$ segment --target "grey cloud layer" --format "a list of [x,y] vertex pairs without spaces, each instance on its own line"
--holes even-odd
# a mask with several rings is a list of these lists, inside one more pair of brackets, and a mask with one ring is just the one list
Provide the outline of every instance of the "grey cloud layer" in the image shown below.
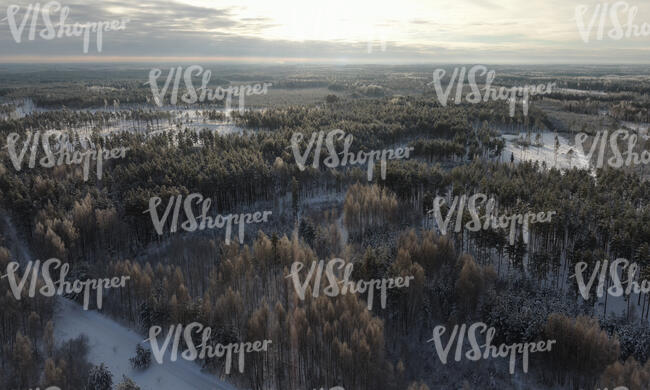
[[[492,20],[488,18],[460,32],[457,24],[439,23],[415,17],[405,26],[388,17],[383,24],[391,29],[407,28],[409,37],[420,38],[408,43],[388,41],[386,53],[379,50],[379,42],[374,42],[372,54],[367,53],[367,42],[306,41],[270,40],[265,38],[264,31],[277,25],[275,21],[265,17],[237,17],[243,6],[233,6],[218,8],[198,7],[167,0],[144,2],[117,0],[86,2],[61,0],[61,4],[71,8],[67,23],[105,21],[128,17],[130,21],[124,31],[109,31],[104,34],[102,52],[98,54],[92,40],[88,56],[149,57],[239,57],[305,59],[320,61],[379,62],[568,62],[647,62],[650,58],[650,51],[646,49],[648,40],[607,41],[594,41],[586,45],[580,41],[577,30],[567,32],[574,42],[568,43],[533,34],[517,34],[508,30],[529,22],[519,22],[515,19]],[[0,25],[0,61],[11,56],[41,56],[45,59],[51,56],[83,56],[81,37],[28,41],[24,31],[22,43],[16,43],[10,33],[8,23],[4,20]],[[0,0],[0,19],[5,18],[7,7],[11,4],[21,5],[18,22],[31,1]],[[468,0],[469,4],[488,9],[498,8],[492,0]],[[453,43],[443,43],[440,38],[451,38]],[[568,20],[571,15],[561,13],[561,17]],[[54,15],[53,20],[58,21],[58,15]],[[39,17],[39,27],[44,25]],[[40,1],[41,6],[48,1]]]

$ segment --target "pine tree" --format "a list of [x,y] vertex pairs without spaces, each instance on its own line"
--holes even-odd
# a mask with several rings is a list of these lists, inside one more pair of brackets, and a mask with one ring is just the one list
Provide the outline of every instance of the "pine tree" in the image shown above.
[[480,268],[469,254],[461,256],[462,268],[455,286],[456,293],[458,301],[463,303],[465,314],[471,314],[477,306],[481,291],[483,290],[483,276]]
[[117,385],[116,390],[140,390],[140,387],[131,379],[123,375],[123,379],[122,382]]
[[299,229],[299,233],[302,238],[311,246],[313,246],[315,235],[315,231],[313,223],[310,219],[306,219],[302,218],[300,222]]
[[299,209],[299,184],[295,177],[293,177],[292,180],[291,184],[292,198],[292,207],[294,214],[294,218],[297,217]]
[[44,374],[44,387],[55,385],[63,386],[64,382],[64,373],[62,367],[57,367],[53,359],[49,358],[45,361]]
[[13,356],[17,372],[19,374],[20,386],[24,387],[28,384],[31,374],[35,367],[35,363],[33,353],[33,344],[28,336],[23,336],[19,331],[16,336],[16,341],[14,347],[14,352]]
[[54,335],[54,325],[51,319],[46,325],[43,336],[43,340],[45,348],[45,352],[47,356],[52,356],[54,351],[55,342]]
[[85,390],[111,390],[113,384],[112,373],[105,367],[104,363],[101,363],[100,366],[96,366],[91,369],[89,375],[87,384]]
[[141,328],[146,331],[150,329],[153,324],[152,318],[152,311],[149,302],[149,298],[140,304],[139,317]]
[[136,356],[129,359],[131,365],[134,369],[138,369],[142,370],[148,368],[151,362],[151,351],[143,347],[139,344],[137,344],[136,349]]

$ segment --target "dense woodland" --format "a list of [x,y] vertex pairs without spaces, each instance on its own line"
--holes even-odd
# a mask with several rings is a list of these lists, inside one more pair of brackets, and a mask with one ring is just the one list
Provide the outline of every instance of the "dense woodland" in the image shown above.
[[[516,377],[528,387],[586,389],[624,385],[634,390],[650,387],[650,330],[647,321],[650,305],[648,294],[629,297],[622,317],[605,316],[606,309],[580,298],[573,273],[575,263],[623,257],[641,265],[640,279],[650,278],[650,183],[633,170],[558,170],[530,162],[499,163],[504,147],[501,131],[553,131],[555,118],[533,104],[528,116],[510,117],[504,102],[442,106],[424,89],[421,96],[368,97],[368,87],[362,97],[341,95],[322,103],[232,113],[232,122],[246,131],[225,135],[189,128],[192,121],[225,121],[217,107],[201,107],[198,119],[176,116],[150,106],[120,107],[114,96],[86,98],[72,90],[74,103],[62,95],[47,101],[34,97],[37,106],[100,107],[95,112],[66,109],[43,111],[0,121],[0,203],[37,259],[58,258],[72,265],[71,279],[130,275],[126,288],[106,291],[103,311],[145,335],[150,327],[197,321],[213,328],[213,343],[271,339],[273,347],[265,354],[248,355],[244,375],[234,372],[224,378],[240,387],[254,389],[297,389],[342,386],[347,389],[507,388],[512,380],[505,360],[441,364],[428,340],[435,325],[484,322],[497,329],[496,341],[508,343],[554,339],[557,346],[549,354],[532,354],[529,374]],[[0,279],[0,289],[8,292],[0,300],[0,388],[24,388],[49,385],[78,390],[105,377],[105,369],[85,362],[88,346],[84,338],[60,343],[52,335],[55,298],[13,298],[6,279]],[[274,211],[271,223],[248,231],[245,245],[225,245],[221,231],[157,235],[146,211],[150,198],[194,193],[212,198],[214,215],[268,207]],[[15,170],[5,148],[8,133],[52,129],[69,131],[72,142],[88,136],[96,146],[131,148],[124,159],[107,160],[101,182],[93,175],[84,183],[79,165]],[[363,294],[299,299],[288,276],[292,264],[336,257],[354,264],[354,280],[415,276],[410,288],[389,290],[387,308],[367,309]],[[428,213],[437,195],[448,197],[481,192],[495,198],[500,214],[557,211],[550,223],[531,225],[528,245],[520,228],[511,246],[503,229],[439,234]],[[365,166],[297,168],[290,144],[292,134],[338,129],[354,136],[352,151],[414,146],[413,159],[389,161],[385,180],[367,181]],[[609,119],[646,121],[648,105],[627,95],[648,93],[645,84],[573,83],[567,75],[562,87],[621,92],[613,99],[583,99],[572,94],[544,97],[571,112],[592,113],[603,106],[611,108]],[[381,78],[356,82],[340,80],[328,92],[360,93],[360,86],[381,85]],[[18,255],[11,240],[0,240],[0,269]],[[322,86],[320,79],[285,78],[285,88]],[[223,361],[207,359],[198,363],[222,377]],[[317,202],[326,193],[340,197],[336,206]],[[143,103],[144,92],[134,88],[133,97],[119,102]],[[514,76],[504,82],[526,81]]]

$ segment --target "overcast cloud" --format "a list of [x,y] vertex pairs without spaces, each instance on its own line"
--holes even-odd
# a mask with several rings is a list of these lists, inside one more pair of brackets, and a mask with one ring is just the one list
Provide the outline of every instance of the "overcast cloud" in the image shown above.
[[[130,1],[120,0],[98,1],[60,1],[71,10],[66,23],[108,21],[126,17],[130,19],[124,30],[104,32],[102,53],[97,52],[92,34],[89,52],[84,54],[82,37],[68,37],[46,40],[38,36],[32,41],[27,39],[31,19],[27,24],[20,43],[15,42],[6,19],[8,6],[16,4],[21,7],[15,22],[20,23],[29,4],[36,1],[0,1],[0,7],[0,40],[0,62],[135,61],[147,61],[158,58],[186,60],[205,59],[256,62],[408,63],[430,62],[497,63],[648,63],[650,36],[612,40],[605,33],[613,26],[608,17],[603,40],[596,40],[596,24],[587,43],[581,38],[575,19],[576,6],[583,4],[588,7],[584,19],[587,25],[599,1],[521,0],[463,0],[343,1],[313,2],[284,0],[268,1]],[[621,24],[627,24],[626,6],[639,8],[633,22],[640,27],[650,20],[650,3],[628,2],[619,9]],[[39,16],[37,32],[44,27],[43,18]],[[57,24],[60,13],[54,13],[51,18]]]

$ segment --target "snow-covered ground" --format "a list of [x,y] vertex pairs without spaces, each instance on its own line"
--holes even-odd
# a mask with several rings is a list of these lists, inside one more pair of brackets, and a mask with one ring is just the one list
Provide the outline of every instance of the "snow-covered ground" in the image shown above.
[[104,363],[112,374],[114,383],[120,383],[123,374],[132,379],[143,390],[236,390],[235,387],[220,380],[213,375],[202,372],[197,364],[182,359],[172,362],[166,357],[162,365],[153,360],[150,367],[143,371],[134,370],[130,367],[129,358],[135,356],[135,346],[144,339],[141,335],[119,324],[106,316],[94,311],[84,311],[81,306],[69,300],[63,298],[58,300],[59,308],[55,317],[55,338],[59,342],[71,339],[84,333],[88,338],[90,350],[88,358],[92,364],[97,365]]
[[589,169],[590,164],[586,156],[579,149],[572,146],[572,142],[563,136],[558,135],[559,147],[557,151],[555,149],[555,133],[551,132],[541,132],[541,146],[535,146],[536,137],[536,133],[531,133],[530,141],[532,145],[524,147],[515,142],[518,138],[524,138],[527,133],[522,133],[515,135],[507,134],[503,135],[506,145],[502,153],[501,158],[501,162],[509,162],[512,154],[514,157],[515,162],[524,161],[532,161],[545,162],[548,168],[554,167],[561,170],[572,169],[570,168]]
[[[207,107],[198,109],[166,105],[161,108],[150,106],[125,105],[117,109],[118,112],[145,107],[144,111],[157,110],[170,112],[175,121],[182,121],[182,127],[192,129],[198,133],[204,129],[212,131],[221,135],[234,134],[242,134],[246,129],[234,124],[231,119],[231,112],[239,110],[235,101],[234,108]],[[103,124],[102,135],[106,135],[128,131],[135,132],[137,127],[143,128],[143,124],[132,120],[113,120],[109,125]],[[23,99],[22,101],[12,102],[16,107],[15,111],[6,117],[12,118],[21,118],[33,113],[50,111],[50,109],[37,107],[31,99]],[[162,130],[151,130],[146,132],[151,136],[164,131],[177,131],[175,124],[170,124],[166,118],[159,121]],[[227,117],[222,120],[213,120],[205,119],[201,116],[202,112],[212,110],[224,113]],[[74,109],[73,111],[96,113],[97,112],[113,112],[117,110],[112,106],[105,108]],[[86,125],[74,129],[81,135],[90,135],[92,126]],[[255,112],[264,110],[256,108]]]

